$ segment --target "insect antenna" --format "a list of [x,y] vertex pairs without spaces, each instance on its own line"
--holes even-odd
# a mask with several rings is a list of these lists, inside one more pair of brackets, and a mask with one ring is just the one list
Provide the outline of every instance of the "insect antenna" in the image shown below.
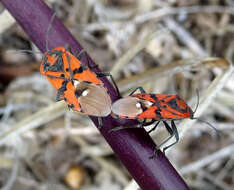
[[48,41],[49,33],[51,29],[52,24],[56,15],[56,13],[54,13],[51,18],[47,29],[46,36],[46,51],[49,51],[48,45]]
[[222,132],[216,128],[208,122],[199,118],[194,117],[193,119],[195,119],[201,122],[205,123],[214,130],[218,133]]
[[[201,122],[205,123],[214,130],[215,130],[215,132],[219,135],[221,134],[219,133],[223,133],[221,131],[216,128],[208,122],[199,118],[195,117],[194,117],[190,119],[195,119]],[[200,96],[199,98],[199,93],[198,89],[196,89],[197,97],[197,104],[195,110],[193,111],[193,115],[194,115],[198,108],[199,104],[199,100]]]
[[[56,15],[56,13],[54,13],[51,18],[47,29],[46,36],[46,51],[49,51],[48,46],[48,41],[49,33],[51,28],[52,22],[53,22]],[[17,52],[25,53],[33,53],[31,54],[35,53],[43,55],[43,53],[35,51],[27,50],[9,50],[6,52],[11,53],[19,53]]]
[[221,135],[224,135],[223,132],[212,125],[210,123],[199,118],[193,118],[196,119],[201,122],[205,123],[214,130],[215,130],[215,133],[219,136],[217,137],[221,137]]
[[199,92],[197,88],[196,87],[197,98],[197,102],[195,110],[194,109],[193,114],[195,114],[195,112],[196,112],[199,105],[199,101],[200,97],[199,96]]

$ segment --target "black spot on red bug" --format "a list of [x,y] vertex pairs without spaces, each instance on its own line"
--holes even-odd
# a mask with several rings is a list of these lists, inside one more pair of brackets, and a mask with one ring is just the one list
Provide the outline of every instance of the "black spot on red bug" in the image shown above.
[[81,95],[82,97],[82,93],[86,90],[87,90],[87,87],[86,89],[76,89],[75,91],[75,95],[78,99]]
[[73,73],[74,75],[80,73],[82,73],[84,71],[83,68],[84,67],[80,67],[75,69],[74,68]]
[[61,88],[58,89],[58,93],[61,95],[64,95],[64,93],[67,89],[67,86],[66,88],[68,81],[64,80],[66,81],[63,81]]
[[175,109],[178,109],[177,100],[173,98],[174,99],[172,99],[166,103],[169,105],[169,106]]
[[[155,101],[155,102],[159,100],[158,99],[155,95],[156,94],[149,94],[149,97]],[[147,94],[146,95],[147,97]],[[147,100],[148,100],[148,99],[147,98]],[[149,99],[149,101],[150,101],[150,100]]]
[[[70,105],[72,104],[75,111],[85,110],[86,114],[92,113],[97,114],[94,116],[99,116],[98,111],[100,111],[100,114],[105,114],[109,112],[111,105],[111,100],[109,101],[110,97],[109,92],[104,86],[103,82],[98,78],[98,75],[93,72],[85,65],[81,62],[73,55],[63,47],[57,47],[45,53],[40,69],[41,74],[45,75],[51,83],[58,91],[56,98],[56,100],[64,100]],[[96,98],[105,97],[103,104],[98,100],[98,104],[94,104],[92,100],[95,96],[90,95],[84,98],[79,100],[82,101],[83,110],[81,104],[77,98],[81,96],[84,89],[76,89],[77,85],[75,87],[74,81],[84,82],[87,85],[95,85],[100,86],[95,88],[94,93],[98,93],[99,96]],[[97,112],[94,111],[94,106],[97,111]],[[107,105],[109,102],[109,108]],[[105,102],[106,104],[102,107]]]
[[157,107],[156,111],[155,109],[155,113],[157,117],[157,118],[161,119],[159,120],[163,119],[161,115],[161,111],[163,111],[161,109]]

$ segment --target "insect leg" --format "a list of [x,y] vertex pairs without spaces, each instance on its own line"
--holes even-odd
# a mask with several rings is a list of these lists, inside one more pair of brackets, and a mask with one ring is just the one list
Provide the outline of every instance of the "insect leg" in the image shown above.
[[80,62],[83,56],[86,52],[83,48],[76,57]]
[[122,126],[116,127],[108,131],[108,133],[110,133],[124,129],[137,128],[142,128],[143,126],[142,122],[140,125],[126,126]]
[[65,50],[71,53],[72,53],[71,48],[69,44],[65,44]]
[[119,97],[120,97],[120,94],[119,89],[116,83],[115,82],[115,81],[113,77],[110,73],[106,72],[102,72],[100,73],[96,73],[97,77],[104,77],[109,76],[110,77],[113,84],[116,90]]
[[[168,123],[165,122],[167,121],[163,121],[164,124],[166,128],[170,135],[170,136],[159,145],[155,148],[154,153],[150,158],[152,158],[156,156],[158,151],[159,151],[162,146],[163,145],[167,142],[175,135],[173,130]],[[166,150],[163,149],[164,154],[165,152],[164,151]]]
[[[159,120],[152,129],[147,132],[149,134],[156,129],[158,125],[160,122]],[[155,122],[155,121],[154,120],[154,122]]]
[[146,120],[145,118],[144,121],[138,125],[137,126],[133,125],[135,126],[126,126],[122,127],[124,126],[117,127],[113,129],[109,130],[109,133],[120,130],[124,129],[135,128],[141,128],[152,124],[156,121],[154,120],[153,120],[149,122],[145,122]]
[[101,130],[103,125],[102,117],[98,117],[98,129]]
[[178,143],[179,139],[179,134],[176,126],[173,120],[171,122],[171,126],[176,139],[176,141],[168,146],[167,146],[163,148],[163,149],[164,154],[166,150],[177,143]]
[[108,131],[108,133],[110,133],[124,129],[135,128],[140,128],[137,126],[119,126],[121,127],[116,127]]
[[143,128],[145,126],[147,126],[153,124],[155,121],[153,118],[152,121],[148,122],[147,123],[145,118],[144,121],[142,123]]
[[[87,53],[86,52],[83,48],[76,57],[80,62],[83,57],[85,53],[86,54]],[[99,66],[97,64],[91,65],[90,64],[88,57],[87,59],[87,54],[86,56],[87,62],[88,67],[91,69],[97,68]]]
[[64,89],[59,89],[56,96],[56,101],[60,101],[64,99],[61,95],[65,94],[64,93],[64,91],[61,91]]
[[141,87],[137,87],[134,91],[129,94],[129,96],[130,96],[135,93],[139,88],[140,92],[145,94],[146,93],[144,89]]

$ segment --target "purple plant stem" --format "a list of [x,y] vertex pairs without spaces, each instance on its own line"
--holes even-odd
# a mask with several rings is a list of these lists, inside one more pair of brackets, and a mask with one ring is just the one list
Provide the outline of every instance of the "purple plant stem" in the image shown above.
[[[188,187],[164,155],[160,151],[155,159],[148,159],[153,154],[153,150],[156,146],[144,129],[128,129],[110,133],[107,132],[113,128],[119,126],[121,121],[115,120],[110,116],[103,119],[103,127],[101,133],[133,177],[143,190],[188,190]],[[43,1],[39,0],[1,0],[2,3],[15,18],[32,40],[42,52],[46,52],[46,36],[50,20],[53,13]],[[59,46],[63,46],[69,44],[74,54],[77,54],[82,48],[80,44],[75,39],[59,20],[56,17],[52,24],[48,37],[48,48],[50,49]],[[104,78],[103,81],[110,92],[113,101],[117,99],[117,93],[108,80]],[[97,125],[97,118],[92,117],[93,122]],[[87,65],[87,59],[85,58],[81,61]],[[95,72],[99,72],[101,71],[95,68]],[[93,65],[93,61],[88,57],[89,60]],[[127,120],[123,121],[123,125]]]

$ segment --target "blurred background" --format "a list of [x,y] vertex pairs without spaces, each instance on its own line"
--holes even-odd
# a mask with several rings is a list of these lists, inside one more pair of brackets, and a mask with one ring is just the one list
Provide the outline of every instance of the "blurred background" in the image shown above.
[[[48,0],[47,3],[77,39],[92,58],[99,66],[101,70],[111,72],[116,80],[123,96],[129,94],[136,86],[143,86],[146,91],[155,93],[180,94],[194,110],[197,100],[196,88],[200,94],[200,105],[195,115],[208,122],[223,132],[219,136],[204,123],[187,121],[176,122],[182,137],[177,145],[173,147],[167,152],[167,156],[191,188],[195,190],[234,190],[234,111],[234,78],[230,65],[233,59],[234,43],[234,0],[216,0],[205,1],[197,0],[98,0]],[[21,28],[1,5],[0,7],[0,151],[0,187],[4,190],[27,190],[31,189],[40,190],[48,189],[65,190],[135,190],[139,189],[131,177],[94,126],[87,116],[71,112],[67,108],[64,102],[55,103],[55,91],[50,83],[39,72],[40,61],[42,57],[35,46]],[[150,134],[158,145],[168,135],[165,129],[162,127]],[[18,50],[31,50],[36,53],[23,53]]]

